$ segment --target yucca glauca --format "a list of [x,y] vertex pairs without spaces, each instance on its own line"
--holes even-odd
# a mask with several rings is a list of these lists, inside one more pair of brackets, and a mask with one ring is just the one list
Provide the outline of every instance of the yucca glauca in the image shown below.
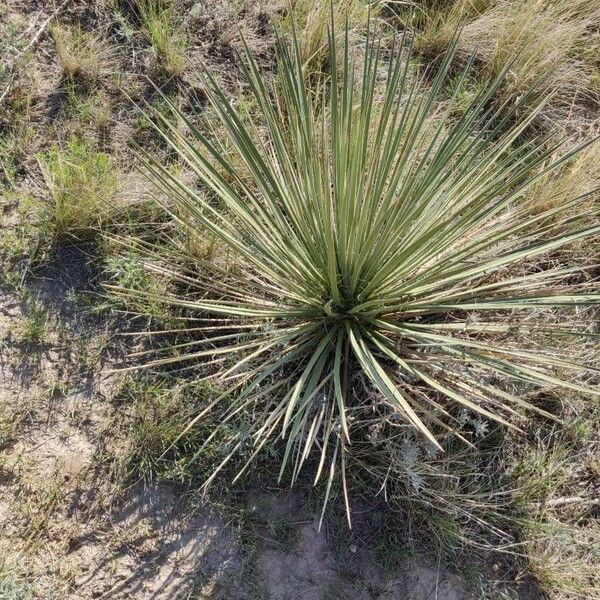
[[[592,381],[599,370],[572,355],[573,338],[581,349],[594,343],[588,316],[600,297],[582,266],[559,260],[570,249],[600,232],[582,197],[533,215],[522,200],[536,182],[577,150],[567,151],[559,161],[549,162],[561,146],[548,138],[529,146],[521,142],[546,101],[532,94],[516,103],[499,105],[493,98],[505,74],[490,82],[461,113],[455,109],[469,66],[446,97],[453,50],[436,67],[434,75],[416,70],[405,38],[384,45],[370,33],[357,50],[352,48],[347,30],[338,37],[330,31],[327,76],[312,77],[303,66],[295,38],[278,40],[277,76],[270,82],[246,47],[239,59],[255,109],[242,118],[210,71],[203,74],[206,92],[220,129],[194,125],[172,105],[179,119],[158,119],[162,135],[202,183],[200,190],[142,154],[146,172],[160,190],[159,200],[185,235],[212,236],[236,259],[234,267],[189,256],[178,263],[160,260],[156,249],[146,251],[145,267],[168,276],[186,290],[160,299],[191,316],[190,340],[149,365],[195,360],[204,364],[225,390],[190,423],[190,428],[210,411],[222,410],[221,423],[244,419],[221,466],[242,449],[251,454],[247,466],[267,443],[281,445],[283,474],[289,466],[292,482],[307,462],[327,481],[327,495],[337,472],[345,485],[349,455],[374,419],[412,429],[433,448],[450,434],[470,443],[460,424],[465,411],[513,427],[532,410],[549,415],[533,398],[536,390],[558,389],[598,395]],[[170,241],[182,255],[189,251]]]

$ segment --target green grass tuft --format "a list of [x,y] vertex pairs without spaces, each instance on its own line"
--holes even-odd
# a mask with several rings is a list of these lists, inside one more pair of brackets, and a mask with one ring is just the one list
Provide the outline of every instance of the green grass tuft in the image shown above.
[[71,234],[76,236],[88,234],[113,210],[119,187],[118,172],[112,158],[105,153],[95,151],[90,144],[73,138],[63,148],[55,147],[37,157],[50,195],[50,203],[41,209],[42,228],[49,228],[56,237]]
[[142,31],[154,50],[155,54],[157,74],[169,77],[180,77],[185,67],[188,47],[188,43],[185,33],[178,24],[178,18],[176,12],[176,7],[172,0],[134,0],[135,6],[140,18]]

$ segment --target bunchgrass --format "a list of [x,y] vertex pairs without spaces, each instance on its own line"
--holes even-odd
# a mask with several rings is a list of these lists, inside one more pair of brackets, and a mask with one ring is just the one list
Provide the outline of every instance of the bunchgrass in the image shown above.
[[51,28],[51,33],[54,43],[56,58],[64,77],[72,81],[76,81],[80,83],[93,82],[103,75],[114,70],[115,58],[114,52],[103,38],[92,33],[82,30],[81,26],[69,26],[54,24]]
[[401,21],[415,29],[415,37],[414,46],[417,53],[430,60],[437,60],[445,55],[454,38],[457,28],[465,25],[468,21],[473,19],[487,8],[488,4],[487,0],[455,0],[451,2],[427,2],[420,6],[408,6],[401,14]]
[[569,115],[575,101],[588,102],[593,94],[593,71],[585,58],[586,53],[597,54],[598,45],[594,38],[595,33],[600,25],[600,4],[584,0],[545,2],[529,2],[521,0],[511,0],[506,2],[495,3],[465,27],[464,34],[466,46],[476,48],[486,71],[495,74],[501,71],[509,60],[512,64],[500,92],[503,97],[519,98],[529,90],[542,74],[548,89],[553,91],[553,99],[548,108],[561,108],[561,116]]
[[[427,2],[405,7],[400,11],[401,23],[414,30],[414,46],[417,54],[431,63],[440,60],[450,46],[457,28],[464,28],[456,59],[457,63],[464,63],[471,52],[476,54],[479,71],[484,79],[504,71],[505,79],[497,94],[497,100],[519,99],[537,85],[540,94],[551,91],[553,97],[539,117],[537,123],[550,127],[562,126],[569,130],[580,125],[580,121],[589,118],[582,106],[593,104],[598,99],[597,66],[590,57],[598,57],[598,40],[597,31],[600,24],[600,7],[597,2],[557,0],[550,2],[530,2],[526,0],[511,0],[496,2],[485,0],[453,0],[448,2]],[[539,85],[541,75],[546,88]],[[532,102],[538,100],[532,95]]]
[[177,77],[181,75],[185,66],[187,50],[187,41],[185,35],[180,26],[177,25],[177,17],[174,3],[170,0],[132,0],[134,6],[140,17],[142,31],[155,52],[157,73],[170,77]]
[[[359,58],[351,52],[347,30],[338,38],[330,29],[328,37],[328,76],[308,88],[303,57],[295,34],[278,41],[278,84],[273,91],[247,48],[239,60],[260,116],[244,123],[210,71],[203,74],[206,94],[228,140],[199,129],[172,105],[184,128],[156,115],[160,132],[204,186],[201,190],[141,152],[146,174],[158,188],[157,198],[184,236],[190,229],[217,238],[236,259],[227,266],[192,256],[174,236],[148,243],[124,242],[142,255],[145,269],[171,278],[173,290],[155,299],[186,316],[188,340],[156,349],[157,356],[139,353],[143,367],[180,368],[198,364],[226,390],[201,408],[179,435],[184,435],[211,413],[224,425],[244,423],[231,437],[223,459],[205,485],[240,452],[250,455],[241,475],[264,448],[281,448],[281,472],[294,482],[305,465],[312,465],[315,482],[325,480],[325,504],[338,477],[350,519],[349,475],[360,467],[381,479],[383,489],[404,468],[407,491],[418,493],[427,477],[447,476],[432,465],[425,474],[409,470],[417,455],[433,457],[459,443],[467,448],[491,426],[517,428],[532,413],[555,418],[539,399],[547,389],[599,395],[593,381],[599,371],[587,358],[585,340],[592,340],[586,310],[598,304],[600,297],[581,264],[564,266],[552,257],[600,233],[583,193],[533,215],[525,199],[535,184],[578,151],[563,152],[560,140],[541,139],[522,147],[522,135],[546,104],[546,96],[532,88],[517,101],[489,104],[505,80],[506,68],[478,90],[457,119],[454,107],[469,77],[451,74],[456,38],[433,74],[413,74],[406,38],[397,39],[384,58],[379,40],[368,32]],[[147,297],[148,292],[112,285],[124,298]],[[442,112],[435,110],[451,76],[454,82]],[[383,442],[364,457],[376,434]],[[222,432],[217,427],[204,443],[211,444]]]
[[50,202],[41,209],[40,217],[43,227],[50,230],[58,237],[66,235],[80,235],[88,233],[102,221],[114,208],[118,190],[118,177],[116,167],[110,156],[102,152],[97,152],[90,143],[73,138],[63,147],[54,147],[37,158],[50,194]]

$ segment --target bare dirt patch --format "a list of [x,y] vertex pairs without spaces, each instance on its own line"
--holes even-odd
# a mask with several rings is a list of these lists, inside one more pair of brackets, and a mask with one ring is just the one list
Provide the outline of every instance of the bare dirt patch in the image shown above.
[[[319,516],[302,510],[298,497],[291,494],[286,496],[260,495],[255,500],[255,508],[264,520],[262,528],[256,533],[257,543],[257,566],[268,598],[283,600],[318,600],[326,598],[366,600],[431,600],[435,599],[456,600],[472,600],[476,597],[468,591],[464,581],[444,568],[429,564],[424,560],[409,557],[396,561],[393,568],[387,568],[378,560],[369,544],[360,540],[360,533],[350,547],[350,552],[343,555],[335,548],[336,544],[329,533],[326,522],[319,530]],[[273,529],[273,523],[279,523],[279,527]]]
[[169,486],[153,486],[148,488],[136,487],[130,491],[122,506],[104,519],[103,526],[88,528],[72,544],[73,549],[66,557],[68,561],[79,566],[79,573],[75,580],[76,598],[168,598],[183,597],[183,591],[201,598],[208,598],[219,592],[223,598],[246,598],[235,583],[241,567],[241,555],[230,531],[221,518],[208,504],[191,511],[183,509],[176,490]]

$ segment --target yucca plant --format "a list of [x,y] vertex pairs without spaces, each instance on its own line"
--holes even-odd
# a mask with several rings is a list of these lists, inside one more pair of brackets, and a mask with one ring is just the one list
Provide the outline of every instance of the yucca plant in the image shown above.
[[[281,475],[290,467],[292,483],[306,462],[315,466],[315,480],[326,479],[327,498],[337,473],[345,486],[348,457],[375,419],[389,428],[409,426],[434,449],[451,434],[471,444],[460,423],[464,411],[513,427],[532,410],[551,417],[533,398],[536,391],[554,388],[598,395],[592,379],[599,370],[573,354],[568,341],[575,339],[582,353],[593,342],[588,313],[600,297],[581,265],[564,265],[556,257],[600,232],[581,196],[534,216],[521,201],[536,181],[578,150],[546,164],[562,145],[545,139],[531,146],[519,143],[544,102],[524,96],[520,103],[500,106],[490,101],[503,81],[504,72],[484,88],[458,119],[451,103],[462,88],[457,84],[450,102],[436,103],[449,75],[453,49],[433,73],[415,73],[406,38],[385,46],[369,31],[360,52],[353,52],[346,35],[329,31],[329,78],[308,88],[296,37],[278,40],[278,82],[272,87],[247,47],[239,61],[258,111],[242,120],[211,73],[204,71],[206,94],[228,140],[193,124],[173,106],[186,130],[163,118],[158,125],[163,136],[204,185],[200,191],[141,152],[145,170],[160,191],[157,197],[182,233],[216,237],[236,263],[196,259],[171,237],[163,243],[136,244],[147,269],[169,277],[180,291],[160,299],[188,315],[190,341],[157,350],[168,353],[143,363],[152,367],[184,361],[200,362],[225,389],[188,426],[219,409],[223,425],[243,421],[215,474],[242,450],[251,455],[240,475],[267,444],[282,444]],[[139,292],[115,289],[126,296]]]

